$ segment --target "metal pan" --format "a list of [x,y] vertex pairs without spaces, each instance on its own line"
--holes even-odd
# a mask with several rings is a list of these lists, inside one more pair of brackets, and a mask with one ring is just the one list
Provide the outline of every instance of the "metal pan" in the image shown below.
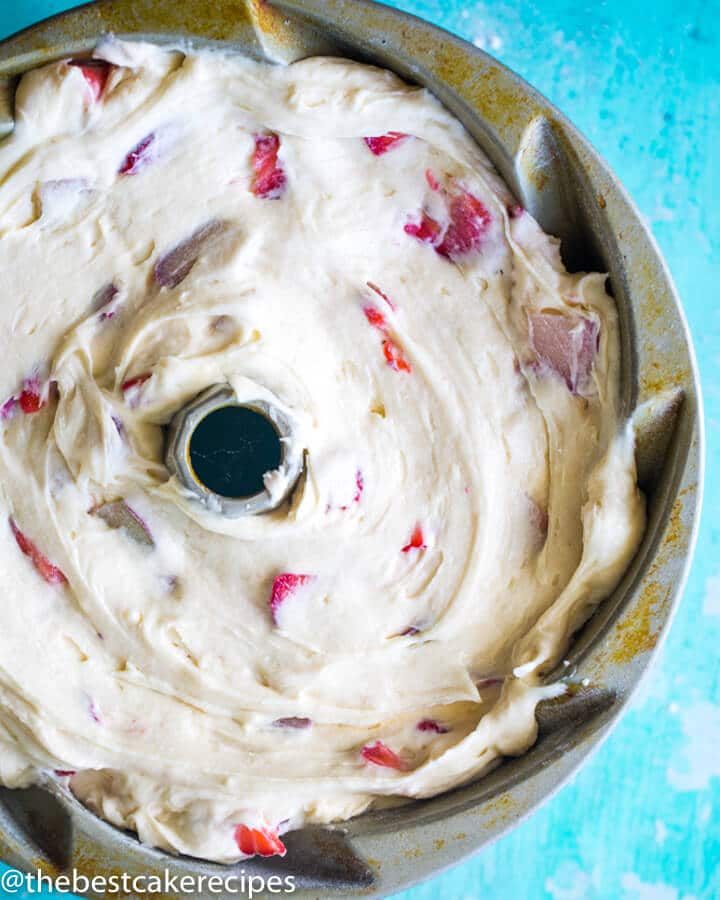
[[136,839],[97,819],[58,788],[0,792],[0,857],[23,869],[39,867],[51,874],[72,866],[88,876],[122,872],[145,874],[293,874],[301,897],[391,893],[442,870],[498,837],[558,790],[615,725],[666,633],[685,581],[699,520],[703,462],[703,432],[698,374],[686,323],[668,271],[646,226],[610,169],[562,114],[519,77],[473,46],[416,18],[365,0],[102,0],[48,20],[0,43],[0,128],[11,130],[14,79],[19,73],[52,60],[89,51],[103,33],[168,42],[223,42],[252,57],[288,61],[319,53],[348,56],[382,65],[433,91],[464,124],[518,196],[546,230],[561,237],[568,268],[607,270],[621,318],[623,363],[622,396],[625,412],[637,415],[639,478],[648,498],[649,522],[643,544],[619,587],[575,638],[563,675],[590,685],[539,709],[540,738],[528,754],[503,763],[490,776],[436,798],[362,816],[335,828],[308,828],[287,836],[288,856],[227,867],[169,855],[141,846]]

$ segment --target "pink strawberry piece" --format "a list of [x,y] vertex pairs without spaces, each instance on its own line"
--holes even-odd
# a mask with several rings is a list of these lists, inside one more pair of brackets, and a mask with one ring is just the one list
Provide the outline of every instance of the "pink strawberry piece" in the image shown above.
[[143,373],[129,379],[122,383],[121,389],[124,394],[133,389],[140,387],[152,377],[152,373]]
[[450,216],[450,222],[441,242],[435,248],[437,253],[449,259],[454,260],[480,247],[483,238],[491,222],[491,216],[484,204],[467,191],[462,190],[451,197],[449,210]]
[[[356,504],[360,502],[362,496],[364,491],[364,479],[362,471],[359,468],[356,473],[355,481],[356,489],[352,499],[352,504]],[[349,505],[344,505],[339,507],[341,511],[346,511],[349,507]]]
[[92,308],[96,311],[101,311],[100,320],[110,319],[115,315],[116,309],[109,308],[119,291],[118,287],[114,283],[110,282],[97,290],[93,296],[92,303]]
[[65,770],[55,769],[54,774],[58,777],[72,777],[77,773],[73,770]]
[[125,176],[132,176],[137,174],[145,168],[155,157],[157,150],[157,138],[155,133],[151,132],[138,143],[127,155],[121,164],[118,170],[118,174]]
[[37,571],[48,584],[55,585],[67,585],[67,578],[61,570],[50,562],[31,540],[20,530],[12,517],[9,517],[9,523],[18,546],[24,555],[28,556]]
[[363,308],[363,311],[368,322],[374,327],[382,332],[386,332],[388,325],[385,315],[373,306],[368,305]]
[[439,734],[443,734],[447,733],[451,730],[434,719],[422,719],[416,726],[417,730],[425,732],[433,732]]
[[419,627],[415,626],[410,626],[400,633],[400,636],[413,636],[418,634],[422,631]]
[[287,598],[295,593],[298,589],[314,580],[315,576],[303,574],[283,573],[275,577],[272,587],[269,605],[273,622],[277,625],[279,620],[277,618],[279,609],[282,604]]
[[380,740],[376,740],[374,744],[369,744],[362,748],[361,753],[363,759],[377,766],[391,768],[401,771],[407,771],[408,766],[399,756]]
[[599,326],[597,322],[579,315],[568,315],[549,312],[529,314],[530,342],[536,356],[536,363],[539,367],[549,369],[563,379],[568,389],[575,395],[590,376],[599,346]]
[[408,134],[395,131],[391,131],[383,135],[363,138],[370,151],[376,156],[383,155],[403,142],[410,136]]
[[440,184],[430,169],[428,168],[425,173],[426,180],[430,189],[434,192],[440,192]]
[[255,856],[268,857],[276,855],[285,856],[286,850],[276,831],[265,828],[253,828],[243,825],[236,825],[234,836],[240,852],[248,856]]
[[280,147],[280,138],[276,133],[255,135],[255,147],[252,159],[252,165],[254,176],[251,189],[253,194],[257,197],[265,199],[278,199],[284,192],[287,181],[286,175],[278,160],[278,155]]
[[548,510],[538,504],[528,496],[530,523],[544,542],[548,532],[549,521]]
[[373,283],[368,281],[366,282],[367,286],[375,293],[382,298],[392,311],[396,311],[396,306],[389,298],[377,285]]
[[510,204],[507,208],[507,212],[510,219],[515,219],[520,217],[524,212],[524,208],[519,204]]
[[185,279],[197,261],[208,243],[225,232],[229,227],[227,222],[216,220],[212,220],[204,224],[189,236],[159,258],[154,267],[154,276],[157,283],[164,287],[175,288]]
[[16,410],[18,403],[18,399],[14,396],[12,396],[4,402],[0,408],[0,419],[5,420],[10,419]]
[[504,678],[500,677],[487,677],[476,682],[476,687],[479,689],[495,686],[504,682]]
[[412,533],[409,543],[402,547],[402,553],[407,553],[415,549],[422,550],[427,549],[427,545],[425,542],[422,528],[420,524],[417,524]]
[[301,717],[284,717],[275,720],[273,723],[274,726],[295,729],[305,729],[311,727],[313,721],[309,718]]
[[396,343],[390,339],[386,339],[383,343],[383,350],[385,358],[389,366],[395,371],[403,371],[409,373],[412,371],[411,365],[405,358],[402,348]]
[[435,245],[441,234],[441,225],[425,211],[423,211],[419,222],[408,221],[404,227],[405,233],[415,238],[421,242]]
[[104,724],[98,707],[94,700],[91,700],[88,707],[88,710],[91,717],[96,724],[100,725]]
[[80,69],[85,80],[92,101],[96,102],[100,100],[104,92],[110,71],[111,67],[109,63],[98,60],[96,61],[85,61],[81,62],[71,61],[70,65],[72,65]]

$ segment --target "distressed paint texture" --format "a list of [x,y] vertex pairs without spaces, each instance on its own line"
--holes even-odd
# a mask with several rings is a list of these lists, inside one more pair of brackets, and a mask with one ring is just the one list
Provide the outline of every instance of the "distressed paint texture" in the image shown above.
[[[404,900],[437,898],[497,900],[607,898],[626,900],[685,900],[720,897],[720,514],[720,480],[712,476],[720,461],[720,306],[716,301],[720,279],[720,167],[710,154],[720,146],[720,2],[716,0],[658,0],[651,4],[637,0],[476,2],[453,0],[396,0],[392,5],[435,22],[478,44],[529,80],[569,116],[609,162],[651,224],[675,278],[693,330],[704,384],[708,439],[708,471],[705,510],[696,559],[685,596],[660,659],[626,717],[593,759],[557,797],[496,845],[440,877],[399,895]],[[0,9],[0,36],[75,4],[55,0],[19,0]]]

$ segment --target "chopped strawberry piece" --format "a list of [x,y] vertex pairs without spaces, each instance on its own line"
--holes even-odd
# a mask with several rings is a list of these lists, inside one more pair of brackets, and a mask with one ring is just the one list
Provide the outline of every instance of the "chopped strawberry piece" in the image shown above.
[[99,60],[95,61],[85,61],[81,62],[71,61],[70,65],[79,68],[85,80],[89,94],[93,102],[99,101],[103,95],[111,68],[110,64],[104,61]]
[[504,682],[504,678],[500,677],[487,677],[476,682],[476,687],[479,689],[495,686]]
[[155,542],[149,527],[142,517],[123,500],[119,500],[102,504],[89,512],[104,520],[110,528],[123,530],[132,539],[137,543],[154,548]]
[[0,408],[0,419],[5,420],[11,417],[14,413],[18,404],[18,399],[14,396],[12,396],[4,402]]
[[[352,499],[352,505],[360,502],[364,489],[364,479],[362,471],[359,468],[356,473],[355,481],[356,489]],[[339,507],[341,511],[346,511],[349,507],[349,505],[344,505]]]
[[378,766],[396,769],[402,771],[406,771],[409,767],[399,756],[380,740],[376,740],[374,744],[368,745],[362,748],[361,755],[364,760]]
[[530,341],[536,356],[536,364],[541,368],[549,369],[563,379],[567,387],[573,394],[577,393],[590,376],[599,346],[599,326],[596,321],[579,315],[569,315],[548,312],[529,314]]
[[285,856],[286,848],[275,831],[265,828],[253,828],[243,825],[236,825],[234,834],[236,843],[241,853],[250,856],[258,855],[262,857],[268,857],[276,855]]
[[134,388],[138,388],[141,386],[151,378],[152,373],[144,373],[131,378],[122,383],[121,389],[124,394]]
[[384,300],[389,307],[392,311],[396,311],[396,306],[382,290],[378,286],[373,283],[368,281],[366,283],[369,288]]
[[425,542],[421,525],[417,524],[412,533],[409,543],[402,548],[402,553],[407,553],[415,549],[423,550],[427,549],[427,545]]
[[311,718],[299,717],[284,717],[274,720],[273,725],[275,726],[296,729],[304,729],[309,727],[313,724]]
[[435,248],[438,254],[452,260],[480,247],[485,233],[491,222],[491,217],[489,212],[482,202],[464,189],[450,198],[450,223],[440,243]]
[[20,530],[12,517],[9,517],[9,523],[18,546],[24,555],[28,556],[37,571],[46,582],[53,585],[67,585],[67,578],[60,569],[52,564],[29,538]]
[[546,537],[548,532],[549,520],[548,512],[547,508],[542,507],[533,500],[528,497],[530,523],[544,543]]
[[416,726],[417,730],[425,732],[433,732],[439,734],[443,734],[448,733],[450,729],[437,721],[432,719],[422,719]]
[[524,212],[524,208],[519,204],[510,204],[507,208],[507,212],[510,219],[519,218]]
[[415,238],[421,242],[435,245],[441,234],[441,225],[435,220],[424,210],[419,223],[411,221],[407,222],[404,227],[405,233]]
[[55,769],[54,774],[58,777],[72,777],[77,773],[73,770],[65,770]]
[[370,151],[376,156],[383,155],[406,140],[409,136],[408,134],[395,131],[391,131],[383,135],[363,138]]
[[402,631],[399,636],[413,636],[418,634],[422,631],[419,627],[415,626],[410,626]]
[[138,174],[150,162],[154,159],[157,151],[157,138],[155,133],[151,132],[138,143],[127,155],[121,164],[118,170],[118,174],[125,176],[130,176]]
[[388,325],[385,315],[374,307],[370,305],[363,307],[363,311],[368,322],[374,327],[383,332],[387,331]]
[[24,389],[21,393],[19,399],[19,404],[22,410],[26,414],[31,414],[37,412],[45,406],[47,401],[43,399],[40,394],[31,389]]
[[187,276],[199,258],[203,250],[208,243],[228,230],[228,223],[220,220],[211,220],[200,227],[187,238],[168,251],[157,260],[154,267],[154,278],[162,286],[173,288],[179,285]]
[[439,183],[430,169],[428,168],[425,173],[426,180],[431,190],[435,192],[439,192],[441,187]]
[[396,371],[403,371],[409,373],[412,371],[411,365],[405,358],[402,350],[393,340],[387,339],[383,342],[383,349],[384,355],[389,366]]
[[283,602],[300,588],[314,580],[315,576],[303,574],[283,573],[275,577],[272,587],[269,605],[273,622],[277,625],[279,620],[277,618],[279,609]]
[[43,391],[40,384],[40,379],[36,374],[25,380],[23,385],[23,389],[18,399],[21,410],[26,414],[31,414],[36,412],[43,408],[47,405],[48,399],[47,392]]
[[111,319],[115,314],[116,310],[110,306],[119,292],[118,286],[110,282],[97,290],[93,296],[92,301],[92,308],[96,311],[100,311],[100,320],[106,320]]
[[283,194],[287,181],[286,175],[278,160],[278,156],[280,145],[280,138],[276,133],[255,135],[255,148],[253,153],[252,162],[254,176],[251,191],[257,197],[265,199],[277,199]]

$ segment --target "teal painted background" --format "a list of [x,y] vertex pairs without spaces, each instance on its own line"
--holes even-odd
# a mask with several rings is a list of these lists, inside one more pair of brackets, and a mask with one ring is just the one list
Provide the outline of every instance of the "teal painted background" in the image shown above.
[[[689,585],[661,657],[627,715],[595,757],[556,798],[495,846],[438,878],[398,895],[403,900],[540,900],[609,900],[707,900],[720,898],[720,514],[720,483],[713,478],[720,462],[720,163],[720,0],[545,0],[506,2],[460,2],[456,0],[399,0],[391,4],[430,20],[479,45],[525,77],[562,109],[607,159],[651,224],[676,280],[694,334],[704,385],[708,446],[708,472],[703,526]],[[74,4],[56,0],[0,0],[0,37]]]

